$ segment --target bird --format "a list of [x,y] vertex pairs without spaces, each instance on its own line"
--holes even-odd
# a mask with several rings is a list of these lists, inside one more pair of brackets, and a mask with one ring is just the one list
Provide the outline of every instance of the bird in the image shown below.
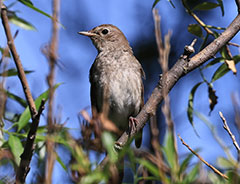
[[[82,31],[77,33],[89,37],[96,48],[98,53],[90,69],[89,75],[90,85],[90,92],[92,112],[103,113],[105,102],[108,110],[106,116],[120,130],[120,134],[127,130],[134,127],[138,123],[134,117],[139,113],[144,104],[144,94],[143,79],[145,76],[143,69],[140,63],[135,57],[127,39],[121,30],[117,27],[111,24],[102,24],[88,31]],[[141,147],[142,137],[142,132],[140,131],[139,135],[134,142],[137,148]],[[119,139],[119,136],[115,137]]]

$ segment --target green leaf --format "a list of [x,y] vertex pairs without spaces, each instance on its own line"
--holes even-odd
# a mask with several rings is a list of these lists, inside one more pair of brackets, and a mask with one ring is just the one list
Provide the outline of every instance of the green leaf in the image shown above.
[[113,137],[111,133],[105,131],[104,133],[103,131],[102,138],[103,145],[107,151],[108,154],[111,162],[114,163],[118,160],[117,153],[114,149],[114,146],[115,142]]
[[[5,57],[11,58],[11,55],[8,48],[2,48],[2,47],[0,47],[0,51],[2,55],[4,54]],[[1,63],[2,57],[0,61]],[[5,51],[5,49],[7,50]],[[5,52],[6,52],[6,53]]]
[[204,67],[203,69],[205,69],[218,63],[223,63],[224,62],[224,58],[222,57],[218,57],[220,58],[216,58],[214,59],[205,66]]
[[184,174],[189,165],[191,160],[194,155],[191,153],[190,152],[186,158],[185,158],[180,166],[179,175],[180,175]]
[[[152,6],[152,10],[153,9],[160,0],[155,0]],[[168,0],[172,6],[174,9],[175,7],[172,1],[170,0]]]
[[57,154],[57,158],[56,159],[58,162],[67,173],[68,169],[61,159],[57,153],[56,151],[55,154]]
[[186,176],[183,183],[194,183],[195,179],[196,180],[199,173],[200,164],[196,164],[194,167]]
[[[14,76],[18,75],[18,73],[16,69],[15,68],[11,68],[13,69],[10,69],[1,73],[0,72],[0,76],[8,76],[6,77]],[[33,73],[32,72],[34,71],[27,70],[23,72],[25,72],[25,74]]]
[[[29,109],[29,107],[27,107],[20,117],[19,121],[16,123],[18,126],[18,130],[17,130],[18,132],[27,125],[31,117]],[[47,101],[49,97],[49,90],[46,91],[39,96],[35,101],[36,108],[39,109],[42,99],[45,99]],[[54,88],[55,89],[61,85],[61,83],[59,83],[55,85]]]
[[216,92],[213,88],[211,84],[208,84],[208,92],[209,102],[210,110],[209,114],[212,112],[215,106],[218,102],[217,98],[218,99],[217,95],[216,97]]
[[237,167],[237,163],[238,162],[234,163],[231,161],[223,157],[218,157],[217,160],[217,165],[223,169],[231,169],[232,167],[232,169],[236,167]]
[[10,147],[11,151],[13,154],[17,165],[21,164],[20,163],[20,156],[22,153],[24,149],[22,145],[21,140],[17,137],[11,134],[10,133],[8,143]]
[[164,154],[169,165],[171,169],[171,173],[176,176],[177,176],[178,168],[179,170],[178,156],[176,152],[175,145],[175,140],[174,140],[175,138],[173,134],[171,133],[173,132],[168,131],[165,138],[165,146],[163,148],[165,154]]
[[203,36],[202,31],[202,29],[200,25],[196,24],[190,24],[188,27],[188,32],[190,32],[192,34],[201,38]]
[[149,161],[144,159],[137,159],[138,163],[140,164],[148,170],[153,176],[160,177],[159,174],[159,172],[158,167]]
[[225,63],[223,63],[215,72],[212,77],[211,82],[212,84],[214,82],[223,76],[229,71],[230,71],[228,68],[227,64]]
[[25,109],[27,106],[27,102],[25,100],[18,96],[8,91],[5,91],[8,97],[14,100],[24,107]]
[[192,89],[189,95],[188,106],[187,113],[188,119],[192,126],[193,126],[194,122],[193,124],[193,106],[194,96],[197,89],[203,82],[200,82],[196,84]]
[[26,30],[36,30],[36,28],[30,23],[23,19],[16,16],[11,16],[10,18],[9,16],[9,21],[14,24]]
[[31,1],[29,0],[17,0],[26,6],[41,14],[46,16],[52,19],[52,17],[50,15],[43,11],[35,7]]
[[160,0],[155,0],[153,4],[152,9],[153,9]]
[[192,9],[195,10],[208,10],[213,9],[221,5],[219,5],[219,4],[211,2],[204,2],[200,4],[199,4]]

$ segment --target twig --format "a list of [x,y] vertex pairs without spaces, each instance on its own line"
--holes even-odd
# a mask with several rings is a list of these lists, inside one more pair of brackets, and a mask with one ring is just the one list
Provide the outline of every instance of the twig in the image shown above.
[[50,45],[48,49],[47,57],[49,60],[49,65],[50,71],[48,77],[47,75],[47,79],[49,87],[49,102],[47,119],[48,127],[48,133],[46,141],[47,155],[46,163],[45,178],[45,183],[47,184],[51,184],[53,168],[56,157],[55,150],[54,152],[55,147],[55,143],[53,142],[51,138],[51,134],[53,133],[54,127],[53,113],[54,89],[55,68],[56,60],[57,62],[58,36],[58,21],[59,11],[60,5],[59,0],[53,0],[53,8],[52,29],[52,37]]
[[11,33],[10,27],[8,22],[7,11],[6,7],[3,5],[1,8],[1,13],[2,23],[4,28],[8,43],[8,46],[10,50],[14,60],[16,66],[18,71],[18,76],[21,82],[23,89],[29,108],[31,116],[32,122],[30,129],[24,149],[24,151],[21,156],[21,160],[16,175],[16,183],[24,183],[26,175],[27,175],[29,170],[29,166],[32,156],[34,148],[33,145],[36,135],[37,128],[39,123],[40,116],[44,108],[44,102],[46,101],[42,101],[42,103],[40,107],[39,112],[37,110],[32,96],[30,90],[24,71],[22,64],[17,52],[16,48],[14,44],[14,40]]
[[223,127],[228,133],[231,138],[234,145],[237,150],[238,154],[238,157],[240,157],[240,148],[235,138],[235,137],[231,131],[228,125],[226,120],[221,111],[219,111],[219,114],[222,120],[224,126]]
[[1,16],[2,20],[2,24],[3,24],[6,36],[8,41],[8,45],[12,55],[18,71],[18,75],[22,85],[26,99],[30,108],[31,116],[33,120],[36,115],[37,115],[37,112],[35,104],[31,94],[29,86],[26,78],[22,64],[17,52],[11,32],[10,27],[8,23],[7,11],[6,7],[2,7]]
[[[170,33],[169,31],[167,35],[165,35],[164,44],[161,38],[160,16],[159,15],[157,9],[153,9],[153,14],[155,25],[155,33],[159,56],[159,62],[162,69],[162,79],[160,80],[166,80],[164,79],[168,71],[168,59],[170,52],[170,41],[171,31]],[[163,88],[162,93],[164,94],[162,94],[164,98],[164,103],[162,107],[162,111],[164,115],[168,129],[171,133],[173,139],[175,152],[175,157],[177,154],[176,140],[174,130],[174,125],[171,117],[170,104],[170,99],[168,95],[168,91]],[[154,148],[155,149],[155,153],[157,157],[162,160],[162,156],[159,150],[159,142],[157,146],[156,144]],[[173,158],[175,159],[176,163],[178,163],[178,159],[177,157]],[[152,130],[152,134],[154,135],[154,130]],[[150,121],[153,125],[154,121]],[[160,167],[159,170],[161,171]],[[157,139],[157,137],[154,138]],[[159,140],[154,140],[157,141]],[[166,177],[161,177],[164,178]]]
[[30,130],[28,134],[26,143],[24,149],[24,150],[21,156],[20,166],[18,168],[16,175],[16,184],[20,184],[25,182],[25,179],[30,169],[29,167],[33,153],[34,149],[35,149],[34,146],[33,146],[36,135],[36,133],[38,126],[40,118],[40,116],[42,113],[44,109],[45,100],[44,98],[41,102],[41,104],[38,110],[38,113],[32,123],[31,126]]
[[222,173],[217,169],[206,161],[199,155],[193,150],[191,148],[188,144],[184,142],[184,141],[179,134],[178,136],[180,139],[183,145],[185,146],[196,156],[206,165],[211,169],[217,174],[226,179],[228,179],[228,175],[227,177],[226,175]]

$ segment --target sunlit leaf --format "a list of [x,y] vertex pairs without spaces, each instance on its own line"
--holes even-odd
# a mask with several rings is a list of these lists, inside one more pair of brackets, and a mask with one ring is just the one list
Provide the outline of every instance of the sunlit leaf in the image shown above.
[[18,166],[20,163],[20,155],[22,154],[23,150],[24,150],[20,139],[17,137],[11,134],[10,133],[8,143],[10,147],[12,153],[13,153],[15,160]]
[[193,126],[194,122],[193,124],[193,106],[194,96],[197,89],[203,82],[200,82],[196,84],[192,89],[189,95],[188,103],[188,107],[187,112],[188,119],[192,126]]
[[26,30],[36,30],[36,28],[30,23],[23,19],[16,16],[13,16],[9,18],[9,21],[14,24]]
[[[10,69],[1,73],[0,72],[0,76],[5,76],[9,77],[18,75],[18,73],[16,69],[15,68],[11,68],[13,69]],[[26,75],[27,74],[34,72],[30,70],[26,70],[24,71]]]
[[[20,117],[19,121],[16,123],[18,126],[18,130],[17,130],[18,132],[27,125],[31,117],[29,109],[29,107],[27,107]],[[42,99],[45,99],[47,101],[49,97],[49,90],[46,91],[39,96],[35,101],[36,108],[39,109]],[[55,89],[60,85],[62,84],[60,83],[59,83],[55,85],[54,88]]]
[[190,33],[199,37],[200,37],[204,36],[202,34],[202,29],[200,25],[196,24],[190,24],[188,27],[188,32],[190,32]]
[[228,69],[232,71],[235,76],[237,72],[237,71],[234,60],[225,60],[226,65],[227,63]]
[[232,163],[230,160],[223,157],[219,157],[218,156],[217,161],[218,166],[222,168],[223,169],[228,169],[235,168],[236,167],[238,163],[236,162],[237,163]]
[[118,158],[117,156],[117,152],[114,150],[114,146],[115,142],[113,136],[112,137],[111,133],[105,131],[104,133],[103,131],[102,138],[103,145],[107,151],[111,162],[114,163],[116,162]]
[[52,18],[50,15],[43,11],[35,7],[31,1],[29,0],[17,0],[26,6],[41,14],[46,16],[50,18]]
[[211,2],[205,2],[201,3],[197,5],[192,9],[194,10],[208,10],[213,9],[219,6],[219,4]]

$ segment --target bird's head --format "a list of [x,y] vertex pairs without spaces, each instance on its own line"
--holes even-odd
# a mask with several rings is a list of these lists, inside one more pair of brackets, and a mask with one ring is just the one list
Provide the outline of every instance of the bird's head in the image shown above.
[[107,50],[116,50],[120,49],[127,50],[131,49],[128,42],[126,38],[120,29],[113,25],[109,24],[105,24],[98,26],[89,31],[82,31],[78,33],[85,36],[88,36],[92,41],[95,46],[99,52]]

